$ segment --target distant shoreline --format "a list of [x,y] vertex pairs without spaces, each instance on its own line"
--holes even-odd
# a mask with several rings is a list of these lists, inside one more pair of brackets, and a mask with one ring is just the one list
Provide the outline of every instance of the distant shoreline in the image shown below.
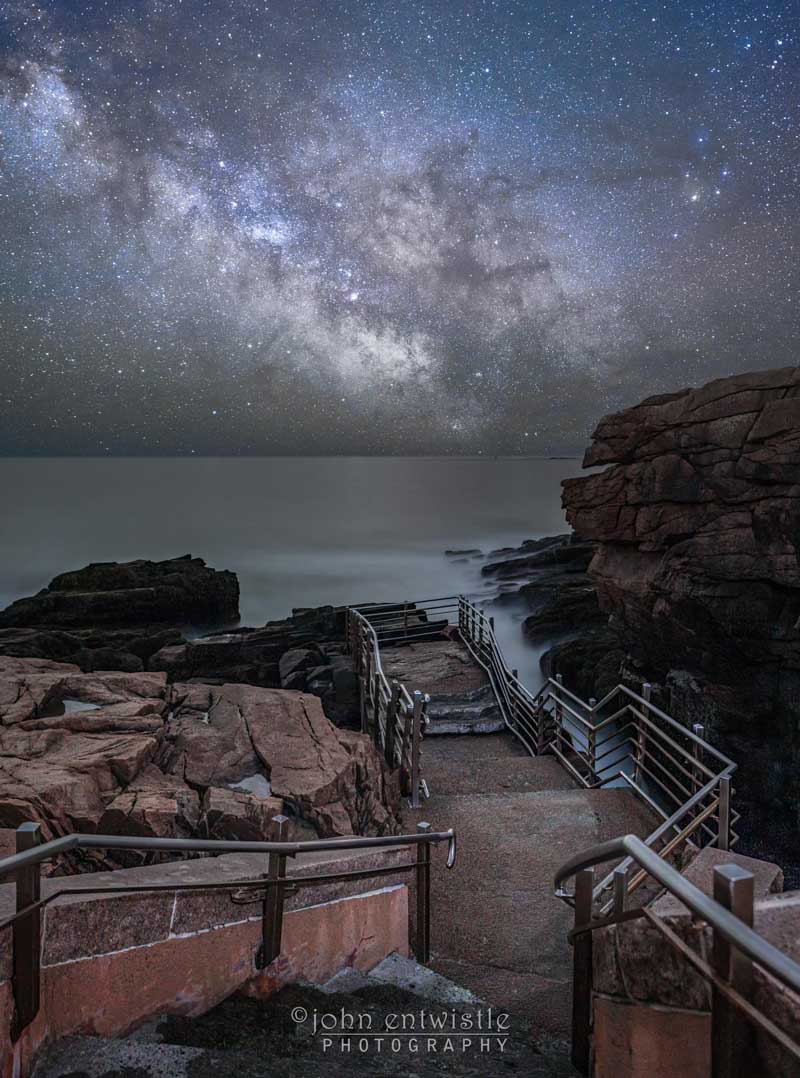
[[581,460],[582,453],[552,455],[510,454],[404,454],[249,454],[241,453],[215,454],[104,454],[0,454],[0,462],[28,460],[84,460],[88,461],[139,460],[359,460],[372,461],[405,460],[480,461],[486,462],[531,460],[550,461]]

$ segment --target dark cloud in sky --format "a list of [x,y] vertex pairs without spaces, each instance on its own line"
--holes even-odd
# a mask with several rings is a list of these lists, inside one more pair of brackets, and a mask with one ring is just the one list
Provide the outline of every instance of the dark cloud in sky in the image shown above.
[[641,397],[737,370],[797,362],[800,43],[786,4],[737,1],[716,4],[408,2],[75,2],[11,3],[0,26],[0,453],[441,453],[558,452],[581,446],[598,415]]

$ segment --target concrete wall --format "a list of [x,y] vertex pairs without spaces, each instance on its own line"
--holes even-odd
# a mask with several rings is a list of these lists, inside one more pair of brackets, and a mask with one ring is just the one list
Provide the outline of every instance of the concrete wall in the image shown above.
[[[124,1034],[149,1017],[163,1012],[201,1014],[238,989],[257,995],[269,994],[291,980],[322,982],[347,964],[366,971],[391,952],[409,953],[408,873],[399,873],[343,883],[309,885],[286,898],[281,954],[268,970],[258,972],[254,960],[261,938],[261,904],[232,904],[229,892],[210,891],[83,895],[67,894],[46,908],[43,925],[41,1005],[39,1015],[14,1046],[10,1034],[13,1015],[11,934],[7,929],[0,944],[0,1077],[27,1078],[36,1052],[52,1038],[71,1033]],[[257,877],[265,873],[265,859],[258,855],[233,855],[144,868],[43,881],[43,894],[90,885],[216,882]],[[288,867],[293,876],[400,865],[413,859],[407,847],[392,850],[311,857]],[[13,886],[0,887],[0,917],[13,911]]]
[[[709,1078],[711,1058],[710,986],[651,923],[641,918],[595,932],[593,940],[593,1078]],[[754,927],[761,935],[800,962],[800,893],[781,894],[783,877],[778,865],[708,848],[700,853],[684,874],[705,892],[711,894],[714,865],[734,862],[755,873],[755,902]],[[800,1001],[756,967],[754,995],[755,1005],[800,1044]],[[751,1078],[797,1078],[800,1065],[765,1034],[754,1034],[740,1073]],[[657,900],[652,908],[688,946],[708,962],[712,944],[711,929],[694,921],[682,904],[668,895]]]

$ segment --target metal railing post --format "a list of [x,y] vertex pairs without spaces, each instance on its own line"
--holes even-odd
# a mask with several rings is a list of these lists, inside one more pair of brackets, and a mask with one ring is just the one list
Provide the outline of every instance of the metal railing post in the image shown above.
[[[271,882],[285,877],[286,869],[286,855],[270,852],[268,856],[267,886],[262,915],[262,943],[256,958],[256,967],[262,969],[268,967],[280,954],[281,946],[284,894],[285,885]],[[288,841],[288,829],[289,819],[284,815],[278,815],[272,818],[270,841],[283,842]]]
[[627,902],[627,869],[622,865],[617,865],[613,871],[613,910],[614,916],[620,916],[625,910]]
[[411,807],[416,808],[420,807],[420,764],[422,729],[422,717],[424,705],[424,694],[417,689],[413,694],[411,761]]
[[595,697],[589,698],[589,708],[587,716],[587,721],[591,724],[588,735],[589,763],[591,769],[592,777],[597,778],[595,767],[597,745],[596,740],[597,735],[594,726],[594,708],[597,702]]
[[367,701],[366,696],[367,690],[365,677],[362,674],[359,678],[360,700],[361,733],[367,733]]
[[391,694],[387,710],[386,721],[386,733],[385,756],[387,764],[390,768],[394,767],[394,753],[396,730],[400,712],[400,685],[396,678],[391,681]]
[[372,714],[373,730],[372,737],[380,749],[381,747],[380,714],[380,683],[377,666],[377,662],[373,662],[370,697],[372,702]]
[[730,850],[731,806],[731,781],[730,776],[724,776],[720,778],[719,789],[719,830],[717,842],[717,848],[726,851]]
[[[644,764],[644,758],[646,742],[646,733],[638,718],[636,719],[637,730],[637,736],[635,757],[634,782],[638,784],[640,781],[641,769]],[[652,687],[650,683],[643,683],[641,695],[646,702],[650,702],[652,691]]]
[[[560,697],[557,693],[555,696],[556,701],[554,711],[554,715],[556,727],[556,748],[563,753],[565,751],[566,745],[563,734],[563,709]],[[563,683],[563,675],[556,674],[555,679],[560,688]]]
[[[733,1078],[747,1072],[748,1057],[752,1039],[752,1027],[720,991],[712,986],[711,1031],[712,1055],[712,1078]],[[752,873],[734,864],[715,866],[713,877],[713,898],[749,927],[753,927],[754,877]],[[751,993],[753,980],[752,961],[724,938],[719,931],[713,929],[712,965],[717,975],[748,1000]]]
[[367,733],[369,728],[369,694],[371,686],[371,653],[368,642],[365,640],[364,652],[360,682],[361,692],[361,733]]
[[[415,956],[418,962],[425,963],[429,961],[430,955],[430,862],[431,856],[429,843],[424,842],[417,845],[416,888],[416,923]],[[425,821],[417,823],[417,833],[426,834],[431,831],[431,824]]]
[[[576,1069],[583,1075],[590,1075],[591,1055],[592,991],[592,933],[587,931],[573,937],[573,990],[572,1013],[572,1043],[571,1060]],[[584,869],[575,874],[574,928],[586,926],[591,922],[594,879],[594,869]]]
[[[41,969],[41,908],[36,908],[27,915],[14,922],[12,942],[13,950],[13,988],[15,1011],[12,1033],[13,1040],[17,1040],[24,1029],[32,1022],[39,1010]],[[18,870],[16,882],[16,913],[20,912],[40,900],[40,864],[36,863]],[[16,829],[16,853],[22,853],[41,843],[41,825],[36,822],[25,822]]]
[[[702,772],[699,766],[701,760],[702,750],[702,746],[696,742],[692,742],[692,758],[694,763],[691,769],[691,780],[690,793],[692,796],[702,787]],[[693,734],[700,739],[704,739],[704,725],[696,722],[692,727]],[[693,819],[700,813],[702,807],[698,806],[690,811],[690,818]]]

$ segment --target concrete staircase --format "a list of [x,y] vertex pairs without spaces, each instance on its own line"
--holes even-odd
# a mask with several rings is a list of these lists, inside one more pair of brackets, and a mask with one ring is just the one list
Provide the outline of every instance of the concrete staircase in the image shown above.
[[[109,1040],[77,1035],[57,1041],[40,1061],[33,1078],[313,1078],[349,1074],[372,1076],[457,1075],[466,1077],[517,1073],[536,1078],[575,1078],[564,1044],[537,1041],[526,1023],[513,1019],[509,1028],[478,1034],[448,1029],[392,1037],[400,1029],[396,1015],[419,1024],[422,1012],[460,1024],[467,1016],[489,1018],[488,1005],[448,979],[399,955],[392,955],[367,974],[345,968],[322,987],[290,986],[264,1001],[234,995],[201,1017],[161,1016],[126,1039]],[[345,1029],[352,1014],[362,1031],[343,1036],[314,1030],[314,1016],[333,1015],[337,1031]]]
[[426,738],[423,747],[423,771],[432,793],[421,809],[406,812],[410,821],[428,820],[434,828],[453,825],[459,838],[458,859],[452,872],[432,872],[432,967],[547,1034],[566,1040],[570,1037],[572,953],[567,938],[573,917],[569,908],[552,894],[553,873],[576,851],[628,832],[646,835],[657,825],[655,815],[626,789],[587,790],[578,787],[553,756],[531,757],[509,732],[475,736]]

